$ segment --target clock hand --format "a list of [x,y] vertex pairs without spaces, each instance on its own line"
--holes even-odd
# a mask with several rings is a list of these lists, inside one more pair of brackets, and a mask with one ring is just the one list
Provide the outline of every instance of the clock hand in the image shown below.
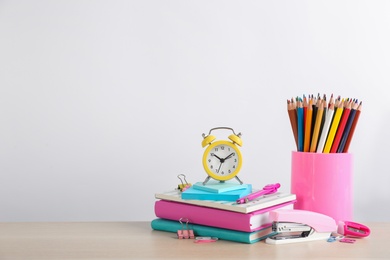
[[218,174],[219,172],[223,162],[221,161],[220,165],[217,171]]
[[231,153],[231,154],[226,157],[227,158],[222,159],[217,156],[214,154],[213,155],[219,159],[221,163],[220,164],[219,168],[218,168],[217,172],[218,174],[220,170],[222,165],[225,161],[227,159],[231,158],[234,154],[235,153]]
[[220,158],[220,157],[213,153],[211,153],[211,156],[214,156],[219,159],[220,163],[220,164],[217,170],[216,171],[218,174],[220,170],[223,163],[224,163],[225,159]]
[[233,153],[232,153],[225,158],[222,160],[226,160],[230,158],[235,154]]
[[219,159],[222,164],[224,160],[225,159],[220,158],[220,157],[213,153],[210,155],[214,156]]

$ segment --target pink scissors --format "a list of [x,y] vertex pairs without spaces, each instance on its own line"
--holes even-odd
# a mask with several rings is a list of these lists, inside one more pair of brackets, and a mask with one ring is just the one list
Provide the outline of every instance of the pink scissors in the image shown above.
[[255,199],[262,195],[265,195],[275,193],[281,185],[278,183],[274,184],[269,184],[263,187],[263,189],[253,193],[249,194],[249,195],[239,199],[235,202],[238,204],[243,204]]

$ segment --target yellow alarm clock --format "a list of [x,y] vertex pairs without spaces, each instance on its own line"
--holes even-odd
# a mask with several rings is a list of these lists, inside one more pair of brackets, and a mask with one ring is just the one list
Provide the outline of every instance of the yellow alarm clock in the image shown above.
[[[208,176],[203,183],[204,185],[212,178],[221,182],[235,178],[240,184],[244,184],[237,176],[241,168],[242,164],[242,155],[240,150],[238,146],[242,146],[241,133],[236,134],[232,128],[228,127],[217,127],[211,129],[208,135],[202,134],[203,138],[202,145],[203,148],[207,146],[206,150],[204,151],[203,158],[203,166]],[[211,134],[212,130],[223,129],[231,130],[234,133],[228,136],[229,141],[225,140],[214,141],[217,138]]]

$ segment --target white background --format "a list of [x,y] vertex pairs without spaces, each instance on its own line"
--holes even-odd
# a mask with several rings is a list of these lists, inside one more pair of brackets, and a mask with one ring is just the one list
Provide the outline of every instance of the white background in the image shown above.
[[[174,189],[179,182],[176,176],[184,172],[189,182],[203,181],[206,176],[201,163],[203,151],[201,134],[217,126],[229,126],[242,133],[244,163],[240,176],[243,181],[261,187],[269,183],[281,182],[281,191],[290,191],[290,157],[295,145],[286,109],[286,100],[304,94],[322,94],[356,98],[363,101],[363,108],[350,150],[354,155],[354,221],[388,221],[390,217],[389,137],[390,35],[390,1],[107,1],[2,1],[0,6],[0,221],[115,221],[150,220],[154,218],[154,193]],[[216,132],[218,139],[225,139],[229,132]]]

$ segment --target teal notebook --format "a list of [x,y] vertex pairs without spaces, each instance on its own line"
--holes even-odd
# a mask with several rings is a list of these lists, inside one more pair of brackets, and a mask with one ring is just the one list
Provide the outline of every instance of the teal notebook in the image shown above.
[[239,190],[227,191],[228,192],[218,193],[205,191],[196,189],[193,187],[191,187],[181,193],[181,198],[187,200],[185,199],[198,200],[207,200],[228,201],[235,201],[238,199],[248,195],[252,192],[252,185],[250,184],[241,184],[244,188]]
[[[276,235],[278,233],[272,231],[272,227],[268,227],[257,231],[251,232],[245,232],[207,226],[189,223],[188,227],[194,231],[194,235],[198,236],[217,237],[218,239],[250,244],[263,240],[270,236]],[[151,225],[152,229],[160,231],[164,231],[177,233],[177,231],[183,228],[179,221],[175,221],[159,218],[152,220]]]
[[227,181],[225,182],[221,182],[212,180],[203,185],[203,182],[198,182],[192,185],[194,189],[206,191],[214,193],[222,193],[235,190],[240,190],[248,188],[244,185],[240,184],[236,182],[231,182]]

